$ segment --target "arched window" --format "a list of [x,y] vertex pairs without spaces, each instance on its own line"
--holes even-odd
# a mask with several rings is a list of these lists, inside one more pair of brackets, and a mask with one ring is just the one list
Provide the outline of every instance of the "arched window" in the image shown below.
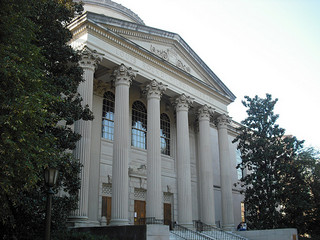
[[139,148],[146,149],[147,139],[147,112],[146,108],[143,103],[139,101],[135,101],[132,106],[132,146]]
[[161,153],[170,156],[170,120],[166,113],[162,113],[160,116],[160,124],[161,148]]
[[114,107],[115,97],[113,93],[108,91],[104,95],[103,104],[102,123],[102,137],[109,140],[113,140],[114,136]]

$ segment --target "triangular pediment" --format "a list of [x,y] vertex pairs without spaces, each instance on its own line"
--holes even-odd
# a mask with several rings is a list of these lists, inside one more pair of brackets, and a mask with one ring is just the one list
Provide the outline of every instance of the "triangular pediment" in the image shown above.
[[178,71],[182,71],[184,74],[188,75],[198,81],[202,82],[224,95],[229,97],[232,101],[236,98],[233,94],[213,72],[198,56],[181,37],[177,34],[130,22],[127,22],[123,20],[117,19],[94,13],[88,12],[87,17],[90,21],[111,31],[125,39],[134,45],[150,53],[150,56],[155,56],[161,59],[162,62],[166,62],[171,66],[175,67]]

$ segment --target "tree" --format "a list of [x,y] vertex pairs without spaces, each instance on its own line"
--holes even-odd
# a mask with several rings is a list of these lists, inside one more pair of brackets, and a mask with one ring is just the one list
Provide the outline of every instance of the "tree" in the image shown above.
[[92,120],[92,114],[88,108],[80,106],[82,100],[77,91],[77,87],[82,80],[82,70],[79,66],[80,55],[67,44],[72,36],[66,26],[83,7],[69,0],[5,0],[0,2],[0,27],[1,31],[0,40],[0,87],[0,127],[1,131],[0,148],[0,200],[1,204],[0,220],[0,232],[7,238],[11,239],[14,235],[21,236],[25,239],[32,239],[39,235],[43,228],[44,206],[43,171],[45,167],[57,167],[60,171],[59,182],[55,192],[64,191],[64,196],[55,196],[53,210],[53,230],[63,226],[69,212],[77,207],[80,165],[71,153],[80,137],[71,127],[79,119]]
[[306,230],[301,233],[306,233],[312,237],[312,239],[320,239],[320,231],[319,227],[320,217],[320,152],[311,147],[306,149],[299,154],[299,160],[306,162],[304,170],[304,174],[306,175],[306,187],[309,191],[310,201],[310,205],[308,205],[309,209],[305,214]]
[[292,161],[296,156],[299,149],[301,149],[303,141],[298,141],[295,137],[285,136],[285,130],[279,127],[276,123],[279,116],[274,113],[274,107],[278,99],[273,100],[270,94],[266,94],[266,98],[260,98],[256,95],[253,99],[245,95],[245,101],[242,102],[244,106],[248,108],[247,111],[248,117],[240,123],[244,125],[239,128],[240,134],[235,138],[234,142],[238,142],[238,148],[241,153],[242,163],[237,167],[246,168],[250,170],[247,175],[243,177],[242,183],[245,188],[245,199],[244,201],[246,208],[247,219],[249,227],[255,229],[270,229],[280,227],[283,223],[283,196],[285,196],[287,189],[285,178],[289,172],[292,173],[290,168]]

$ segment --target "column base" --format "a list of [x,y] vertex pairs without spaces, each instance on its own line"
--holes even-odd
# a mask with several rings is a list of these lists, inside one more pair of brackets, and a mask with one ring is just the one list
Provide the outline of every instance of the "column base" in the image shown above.
[[127,219],[111,219],[109,226],[118,226],[129,225],[129,220]]
[[234,224],[223,224],[222,227],[223,230],[228,231],[234,231],[235,229],[235,228]]
[[67,222],[67,226],[71,228],[84,227],[100,226],[100,222],[96,221],[89,221],[88,217],[82,216],[73,216],[69,217]]

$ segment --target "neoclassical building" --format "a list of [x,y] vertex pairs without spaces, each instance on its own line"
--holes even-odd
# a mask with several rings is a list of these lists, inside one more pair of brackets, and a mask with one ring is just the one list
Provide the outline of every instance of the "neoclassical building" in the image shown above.
[[228,105],[234,101],[234,95],[178,34],[146,26],[136,14],[121,5],[109,0],[83,0],[85,11],[68,26],[74,35],[70,43],[74,48],[82,51],[82,59],[80,63],[84,70],[84,81],[79,87],[79,92],[94,114],[94,121],[78,121],[73,128],[82,135],[74,153],[83,165],[81,180],[79,207],[70,217],[70,221],[77,226],[144,224],[147,219],[160,220],[167,224],[174,221],[184,225],[192,224],[193,220],[199,220],[207,224],[231,229],[241,221],[241,206],[242,196],[234,185],[238,181],[236,145],[231,142],[237,134],[227,110]]

